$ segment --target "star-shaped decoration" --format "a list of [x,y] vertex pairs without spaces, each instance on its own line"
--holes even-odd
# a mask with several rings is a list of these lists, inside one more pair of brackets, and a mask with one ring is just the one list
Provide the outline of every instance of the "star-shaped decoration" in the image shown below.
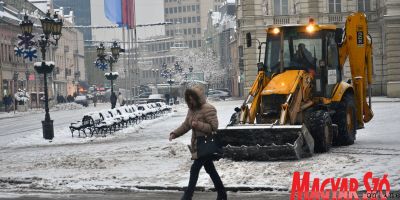
[[24,52],[24,59],[29,59],[31,61],[34,59],[32,58],[37,58],[37,53],[36,55],[37,51],[36,48],[31,48],[29,49],[25,49]]
[[15,47],[14,50],[16,56],[21,57],[22,57],[23,53],[24,53],[24,49],[17,47]]

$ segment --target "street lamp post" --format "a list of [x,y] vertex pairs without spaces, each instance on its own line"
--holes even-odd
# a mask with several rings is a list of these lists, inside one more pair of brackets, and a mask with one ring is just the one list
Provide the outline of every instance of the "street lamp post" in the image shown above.
[[190,76],[190,80],[193,81],[193,66],[190,66],[189,68]]
[[78,71],[74,73],[74,80],[76,84],[76,94],[79,95],[79,85],[80,71]]
[[174,82],[174,80],[172,78],[172,74],[170,71],[169,76],[169,80],[167,82],[169,85],[169,97],[168,102],[169,100],[168,105],[170,101],[170,100],[172,97],[171,91],[171,87]]
[[153,74],[155,74],[156,78],[155,76],[156,79],[155,86],[157,94],[158,94],[158,75],[159,77],[158,72],[160,70],[156,69],[152,69]]
[[14,96],[13,100],[14,98],[13,104],[14,112],[15,114],[16,106],[16,102],[17,102],[15,98],[15,94],[17,90],[18,81],[18,77],[19,73],[18,72],[14,72],[13,77],[13,90]]
[[96,62],[96,66],[103,66],[102,70],[105,70],[108,62],[110,69],[110,73],[105,73],[106,80],[110,80],[111,88],[111,93],[110,97],[111,107],[113,109],[115,108],[117,96],[114,93],[113,81],[117,79],[118,75],[118,73],[113,71],[112,66],[113,68],[113,64],[117,62],[120,52],[123,52],[124,50],[120,48],[119,44],[115,41],[114,41],[111,48],[111,56],[107,56],[105,52],[105,48],[103,43],[100,43],[100,45],[97,49],[97,54],[98,58]]
[[[46,62],[46,49],[52,45],[57,46],[58,44],[58,40],[60,39],[63,22],[55,12],[52,18],[51,14],[48,10],[45,17],[40,19],[42,26],[43,33],[40,38],[37,42],[31,41],[34,37],[32,33],[33,27],[33,23],[25,13],[24,20],[20,22],[20,27],[22,31],[22,35],[17,36],[22,40],[17,46],[24,46],[25,50],[25,58],[29,58],[31,60],[36,57],[36,50],[31,46],[35,46],[39,47],[42,55],[42,61],[35,64],[34,68],[39,74],[43,74],[44,78],[45,112],[45,118],[42,122],[43,133],[43,137],[50,140],[54,138],[54,133],[53,120],[50,118],[48,102],[49,101],[48,97],[47,74],[51,74],[53,70],[54,66],[54,62]],[[49,40],[51,35],[55,41]]]

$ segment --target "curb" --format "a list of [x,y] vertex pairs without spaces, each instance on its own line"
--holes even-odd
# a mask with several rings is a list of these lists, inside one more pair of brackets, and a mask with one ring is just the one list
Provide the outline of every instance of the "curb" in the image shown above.
[[[251,192],[256,191],[275,192],[289,192],[289,188],[283,188],[263,187],[246,187],[242,186],[244,187],[225,187],[226,191],[235,192]],[[142,190],[146,190],[153,191],[151,190],[166,191],[184,191],[187,187],[167,186],[135,186],[131,187],[134,188]],[[196,187],[195,191],[199,191],[203,192],[207,191],[211,191],[216,192],[215,188],[200,187]]]

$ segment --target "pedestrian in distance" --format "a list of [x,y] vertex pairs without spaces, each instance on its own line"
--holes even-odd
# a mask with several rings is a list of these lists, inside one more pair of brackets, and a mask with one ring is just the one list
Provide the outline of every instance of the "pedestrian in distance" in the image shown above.
[[113,92],[112,91],[110,99],[112,108],[113,109],[116,107],[117,97],[115,93]]
[[120,105],[120,106],[124,106],[125,102],[125,98],[123,96],[121,92],[119,92],[118,97],[118,101]]
[[218,194],[217,200],[223,200],[227,199],[225,188],[213,163],[213,157],[203,157],[199,158],[197,154],[197,137],[210,136],[218,127],[218,123],[217,112],[214,106],[206,102],[205,94],[203,88],[199,86],[195,86],[192,88],[186,89],[185,94],[185,100],[189,108],[184,122],[176,129],[170,133],[169,138],[170,141],[183,135],[192,129],[192,133],[190,149],[191,154],[194,161],[191,167],[188,187],[184,193],[182,200],[191,200],[196,186],[200,169],[204,166],[205,170],[209,175],[213,182]]
[[93,99],[94,106],[95,108],[98,100],[97,94],[94,94]]

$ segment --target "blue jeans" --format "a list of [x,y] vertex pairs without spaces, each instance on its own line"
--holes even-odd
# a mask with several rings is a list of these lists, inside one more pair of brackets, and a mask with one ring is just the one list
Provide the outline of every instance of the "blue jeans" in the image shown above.
[[211,158],[201,158],[194,160],[194,161],[191,167],[190,173],[190,177],[188,187],[182,199],[183,200],[191,200],[192,197],[196,186],[200,169],[204,166],[206,172],[208,173],[214,184],[214,186],[218,193],[218,199],[226,199],[226,192],[223,184],[218,173],[215,168],[215,167]]

